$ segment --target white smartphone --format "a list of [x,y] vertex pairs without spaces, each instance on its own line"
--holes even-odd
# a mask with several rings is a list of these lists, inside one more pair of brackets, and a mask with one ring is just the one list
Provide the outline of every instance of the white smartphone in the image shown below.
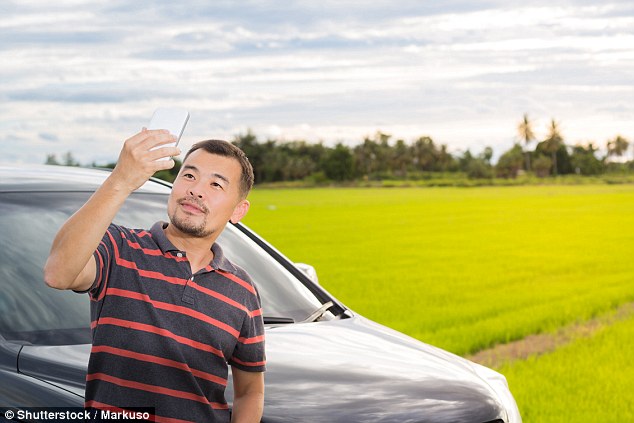
[[[147,129],[166,129],[178,139],[173,143],[167,144],[152,148],[151,150],[168,146],[177,146],[189,119],[189,113],[186,109],[171,107],[163,107],[155,110]],[[165,161],[169,158],[167,157],[160,159]]]

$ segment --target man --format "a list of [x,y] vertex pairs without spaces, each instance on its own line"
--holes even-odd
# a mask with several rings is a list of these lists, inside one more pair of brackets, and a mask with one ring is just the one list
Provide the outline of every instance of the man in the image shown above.
[[[178,148],[165,146],[175,139],[166,130],[144,130],[125,141],[116,167],[99,189],[62,227],[55,238],[44,271],[45,282],[51,287],[90,293],[93,341],[88,369],[86,389],[86,408],[119,410],[134,407],[154,407],[156,422],[211,421],[255,422],[260,420],[263,408],[265,359],[263,322],[258,294],[246,273],[228,261],[215,241],[228,221],[237,222],[248,212],[247,195],[253,185],[253,170],[244,153],[230,143],[214,140],[199,142],[187,153],[168,200],[169,224],[158,222],[148,231],[130,229],[110,224],[126,198],[157,171],[174,167],[174,161],[156,159],[179,155]],[[229,411],[224,395],[228,374],[228,363],[232,368],[234,394],[233,411]]]

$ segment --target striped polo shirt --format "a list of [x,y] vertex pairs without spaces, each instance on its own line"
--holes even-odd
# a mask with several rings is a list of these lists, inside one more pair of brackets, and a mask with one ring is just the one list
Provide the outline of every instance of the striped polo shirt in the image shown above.
[[167,238],[162,229],[167,225],[159,221],[149,231],[135,230],[111,224],[94,254],[97,264],[96,280],[89,292],[91,300],[91,321],[93,343],[88,368],[86,388],[86,407],[124,409],[131,407],[154,407],[156,422],[228,422],[230,418],[229,408],[224,396],[228,375],[228,364],[243,371],[261,372],[265,370],[264,331],[259,295],[246,272],[230,262],[216,243],[211,248],[215,257],[208,266],[192,275],[186,252],[177,249]]

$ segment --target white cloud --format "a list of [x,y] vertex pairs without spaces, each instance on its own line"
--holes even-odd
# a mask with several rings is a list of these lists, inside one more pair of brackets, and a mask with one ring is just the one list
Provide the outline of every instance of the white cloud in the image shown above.
[[552,117],[564,122],[568,143],[594,138],[600,144],[617,133],[634,138],[631,100],[634,88],[634,13],[626,3],[608,2],[600,6],[587,2],[489,2],[354,2],[249,2],[238,7],[232,2],[156,3],[145,5],[117,2],[100,5],[86,1],[9,3],[0,25],[0,100],[0,138],[8,160],[41,163],[52,148],[73,152],[81,162],[116,158],[121,141],[145,124],[156,106],[171,104],[189,108],[192,116],[183,144],[217,135],[226,138],[251,128],[262,138],[276,134],[285,139],[354,143],[379,129],[408,140],[427,134],[454,149],[481,151],[485,145],[504,148],[513,142],[516,123],[526,111],[544,123]]

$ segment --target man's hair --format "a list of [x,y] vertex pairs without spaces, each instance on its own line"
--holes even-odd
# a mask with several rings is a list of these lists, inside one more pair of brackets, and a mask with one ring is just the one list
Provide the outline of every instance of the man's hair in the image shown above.
[[212,139],[210,140],[200,141],[192,146],[185,156],[183,162],[184,163],[189,155],[195,151],[201,149],[209,153],[234,159],[238,161],[241,167],[240,193],[243,199],[246,198],[252,187],[254,182],[254,175],[252,166],[244,152],[239,148],[231,143],[223,140]]

